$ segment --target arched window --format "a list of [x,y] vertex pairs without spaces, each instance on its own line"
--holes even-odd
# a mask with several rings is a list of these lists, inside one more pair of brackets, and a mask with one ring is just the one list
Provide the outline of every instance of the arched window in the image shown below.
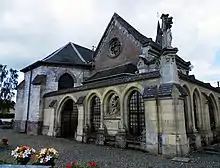
[[199,94],[197,90],[195,90],[193,94],[193,106],[194,112],[193,110],[194,114],[194,117],[195,127],[198,131],[199,130],[198,119],[199,121],[199,116],[198,116],[200,108],[199,107],[200,103],[199,105]]
[[101,107],[100,98],[96,96],[94,96],[91,101],[90,114],[90,115],[91,131],[93,132],[97,132],[100,126],[101,112]]
[[58,83],[58,90],[70,88],[74,87],[74,80],[71,76],[70,74],[66,73],[64,74],[59,78]]
[[145,128],[145,113],[144,102],[142,96],[138,91],[134,90],[130,95],[128,100],[129,114],[129,134],[135,138],[141,136],[141,135]]
[[213,100],[211,96],[209,96],[208,99],[209,114],[210,120],[210,126],[212,131],[216,129],[216,124],[215,113],[214,115],[215,111],[214,104]]

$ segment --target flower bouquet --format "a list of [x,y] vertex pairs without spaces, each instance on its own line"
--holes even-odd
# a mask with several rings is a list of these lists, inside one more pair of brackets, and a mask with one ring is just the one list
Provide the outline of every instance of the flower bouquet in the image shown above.
[[18,147],[14,150],[12,150],[11,154],[16,160],[18,164],[25,165],[30,161],[31,157],[35,152],[35,150],[34,149],[27,146],[20,146],[22,147]]
[[51,167],[55,166],[55,161],[54,163],[55,159],[59,158],[58,157],[58,152],[53,148],[43,148],[43,150],[42,148],[38,154],[36,154],[35,163],[34,161],[33,165],[42,165],[53,166]]
[[67,165],[67,168],[99,168],[99,167],[96,163],[92,161],[86,164],[78,164],[78,163],[74,161],[72,162]]

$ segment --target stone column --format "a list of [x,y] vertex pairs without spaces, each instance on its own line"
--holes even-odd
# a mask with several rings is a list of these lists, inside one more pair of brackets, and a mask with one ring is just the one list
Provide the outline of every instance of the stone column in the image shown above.
[[83,138],[83,134],[84,120],[84,109],[83,104],[79,104],[81,105],[78,105],[78,123],[76,136],[76,140],[82,142]]
[[98,130],[96,137],[96,142],[94,142],[98,145],[104,145],[105,143],[105,135],[104,120],[104,103],[102,99],[101,101],[101,113],[100,128]]
[[146,134],[145,149],[151,153],[156,154],[158,154],[158,123],[159,125],[158,118],[158,114],[156,101],[153,97],[152,99],[145,99],[145,116]]
[[115,135],[116,142],[116,146],[122,148],[126,148],[127,144],[126,143],[126,132],[124,126],[124,110],[123,101],[124,100],[120,99],[120,114],[121,118],[119,122],[119,127],[118,131]]
[[160,100],[160,106],[162,117],[162,126],[163,130],[162,141],[163,146],[162,150],[164,155],[170,156],[181,155],[187,154],[189,152],[189,148],[185,127],[184,106],[183,100],[178,98],[174,99],[171,96],[171,98],[164,99],[166,98]]
[[[201,146],[201,136],[195,126],[195,122],[194,109],[193,97],[193,93],[191,93],[190,97],[191,95],[191,102],[192,116],[193,129],[193,133],[195,137],[196,148],[198,149],[201,148],[202,144]],[[200,126],[200,121],[198,121],[198,125]]]

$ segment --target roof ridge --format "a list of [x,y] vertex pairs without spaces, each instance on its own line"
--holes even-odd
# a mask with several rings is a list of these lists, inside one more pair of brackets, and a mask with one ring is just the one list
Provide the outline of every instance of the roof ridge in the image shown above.
[[45,61],[49,59],[54,56],[54,55],[58,53],[63,49],[70,44],[70,42],[64,45],[64,46],[59,48],[53,52],[49,55],[42,59],[41,61]]
[[74,50],[82,61],[82,62],[87,63],[85,60],[76,48],[74,44],[75,43],[72,43],[70,42],[71,45]]
[[[141,36],[145,38],[149,41],[152,39],[147,37],[141,33],[140,34],[140,30],[139,32],[136,28],[133,27],[135,26],[133,26],[124,19],[119,15],[116,13],[114,13],[113,18],[114,18],[118,21],[119,21],[121,25],[122,23],[123,28],[124,26],[129,32],[130,30],[130,32],[139,42],[140,39],[139,38],[135,36],[134,32],[133,32],[129,29],[133,29],[135,32],[136,33],[137,33]],[[127,24],[128,27],[126,27]],[[126,25],[123,25],[124,24]]]
[[71,43],[75,46],[82,47],[80,48],[86,49],[92,52],[95,52],[93,50],[86,47],[80,45],[73,42],[69,42]]

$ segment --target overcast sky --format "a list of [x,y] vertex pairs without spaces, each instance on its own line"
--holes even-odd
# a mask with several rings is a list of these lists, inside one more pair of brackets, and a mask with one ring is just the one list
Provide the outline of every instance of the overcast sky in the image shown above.
[[[194,66],[194,72],[197,78],[202,80],[214,82],[220,79],[220,19],[219,0],[134,0],[43,0],[0,0],[0,63],[9,65],[8,66],[19,70],[37,60],[41,59],[67,43],[71,41],[91,49],[93,45],[97,45],[114,12],[118,13],[123,18],[143,34],[148,37],[155,39],[157,22],[158,19],[157,14],[168,13],[174,17],[174,22],[172,30],[173,34],[173,46],[179,47],[179,56],[186,60],[190,60]],[[19,75],[19,82],[23,79],[23,75]]]

